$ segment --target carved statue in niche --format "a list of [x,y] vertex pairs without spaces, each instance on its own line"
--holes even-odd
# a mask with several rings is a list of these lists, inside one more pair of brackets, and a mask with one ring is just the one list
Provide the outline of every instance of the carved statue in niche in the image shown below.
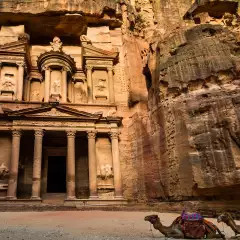
[[61,41],[59,37],[54,37],[53,42],[50,42],[51,48],[52,46],[52,51],[57,52],[62,52],[62,47],[63,43]]
[[75,98],[76,102],[86,102],[87,98],[87,94],[85,89],[84,87],[84,83],[82,82],[77,82],[74,87],[75,87]]
[[60,94],[60,90],[61,82],[59,79],[58,79],[54,80],[54,81],[52,85],[53,89],[53,93],[56,94]]
[[104,164],[106,165],[101,165],[100,170],[100,174],[99,172],[98,177],[104,180],[106,180],[113,177],[113,175],[112,166],[108,164]]
[[9,171],[7,167],[6,167],[4,163],[2,165],[1,163],[0,170],[0,180],[6,180],[7,179],[9,175]]

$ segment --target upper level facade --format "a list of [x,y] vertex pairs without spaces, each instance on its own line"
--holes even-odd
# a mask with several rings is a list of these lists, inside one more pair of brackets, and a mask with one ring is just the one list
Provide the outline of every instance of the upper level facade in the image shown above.
[[13,102],[52,102],[82,104],[102,104],[104,105],[115,104],[114,81],[114,66],[118,63],[119,51],[108,51],[93,46],[91,40],[85,35],[81,35],[79,39],[79,45],[65,46],[59,37],[55,36],[52,41],[44,45],[31,44],[29,35],[25,33],[23,25],[19,26],[2,27],[0,34],[0,102],[8,101]]

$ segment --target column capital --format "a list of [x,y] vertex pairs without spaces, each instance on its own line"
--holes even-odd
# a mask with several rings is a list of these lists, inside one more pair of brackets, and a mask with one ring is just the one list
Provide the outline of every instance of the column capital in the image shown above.
[[93,70],[93,66],[91,66],[87,65],[86,68],[87,70],[91,70],[92,71]]
[[35,134],[34,132],[35,137],[43,137],[44,133],[44,130],[42,129],[36,129],[34,130]]
[[118,139],[120,134],[119,132],[109,132],[110,138],[113,139]]
[[42,69],[43,71],[50,70],[50,67],[48,66],[43,66]]
[[12,136],[15,137],[21,137],[21,130],[19,129],[13,129],[12,132]]
[[25,63],[23,62],[17,62],[15,63],[19,66],[17,67],[24,67],[25,65]]
[[66,130],[67,137],[70,138],[75,138],[76,132],[77,131],[71,130],[67,131]]
[[97,131],[87,131],[88,137],[88,139],[95,139],[96,137]]

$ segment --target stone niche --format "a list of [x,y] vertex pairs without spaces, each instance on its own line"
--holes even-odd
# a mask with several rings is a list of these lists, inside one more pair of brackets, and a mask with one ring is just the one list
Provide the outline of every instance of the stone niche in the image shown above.
[[0,141],[0,198],[6,196],[8,184],[9,170],[11,155],[11,147],[12,145],[11,140],[12,142],[11,135],[7,132],[1,132]]
[[93,71],[93,93],[95,100],[96,103],[105,102],[109,101],[109,87],[108,89],[109,84],[108,75],[106,70],[97,69]]
[[69,94],[70,102],[77,103],[87,103],[88,99],[87,90],[87,80],[84,73],[82,71],[78,71],[74,76],[72,82],[69,82]]
[[97,139],[96,146],[97,166],[97,175],[98,189],[98,193],[100,198],[106,198],[113,197],[114,195],[113,173],[113,168],[111,148],[111,143],[108,137],[100,137]]
[[1,74],[0,87],[1,100],[13,100],[16,98],[17,84],[17,73],[18,71],[17,66],[15,66],[11,65],[13,66],[2,66],[1,70]]

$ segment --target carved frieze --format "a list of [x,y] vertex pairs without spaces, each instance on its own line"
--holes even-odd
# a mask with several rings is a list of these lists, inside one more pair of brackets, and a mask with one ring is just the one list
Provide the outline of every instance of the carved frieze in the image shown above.
[[92,66],[90,67],[99,66],[106,66],[106,67],[114,65],[113,64],[113,63],[112,61],[104,60],[88,60],[86,61],[87,65],[88,66]]
[[28,127],[32,128],[33,126],[44,127],[60,127],[58,128],[69,127],[81,128],[88,127],[93,127],[94,125],[93,123],[83,122],[73,122],[55,121],[34,121],[14,120],[13,122],[13,126],[21,126]]

